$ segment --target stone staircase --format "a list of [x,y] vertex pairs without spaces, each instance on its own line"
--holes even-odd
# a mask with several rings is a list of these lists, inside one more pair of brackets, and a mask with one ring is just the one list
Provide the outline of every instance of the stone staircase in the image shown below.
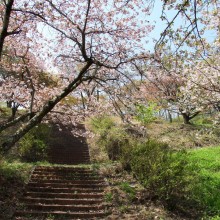
[[83,125],[79,125],[76,127],[69,128],[61,125],[60,123],[59,127],[53,125],[51,135],[51,139],[49,145],[48,160],[50,163],[63,164],[73,165],[80,164],[89,164],[90,162],[89,150],[88,145],[86,141],[86,138],[82,136],[77,136],[77,137],[72,134],[71,131],[73,129],[77,130],[77,131],[82,134],[86,131]]
[[[33,171],[28,184],[26,186],[26,191],[18,206],[14,215],[13,219],[18,220],[24,220],[28,219],[37,220],[73,219],[104,219],[107,215],[106,206],[104,203],[104,191],[106,184],[104,178],[92,170],[89,165],[69,166],[71,165],[82,164],[86,164],[90,163],[88,146],[85,139],[81,137],[75,138],[69,130],[63,127],[61,132],[58,128],[53,127],[52,134],[52,142],[50,143],[49,158],[49,162],[57,164],[52,166],[37,166]],[[56,165],[58,164],[66,164],[64,165]]]
[[26,187],[26,192],[20,201],[21,203],[14,215],[14,219],[18,220],[31,219],[41,220],[45,219],[95,219],[104,218],[107,214],[103,199],[104,197],[104,191],[106,184],[103,178],[89,168],[77,167],[46,166],[39,166],[34,169],[29,182]]

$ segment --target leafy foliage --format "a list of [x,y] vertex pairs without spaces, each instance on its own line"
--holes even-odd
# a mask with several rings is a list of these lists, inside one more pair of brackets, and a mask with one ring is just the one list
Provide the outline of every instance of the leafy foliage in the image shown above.
[[[147,190],[149,198],[162,201],[170,209],[177,209],[182,212],[190,214],[194,213],[196,217],[206,215],[207,217],[218,215],[219,205],[219,174],[219,161],[217,157],[219,154],[217,148],[212,148],[190,151],[182,150],[176,151],[172,149],[166,144],[152,139],[148,140],[132,135],[124,125],[118,123],[110,117],[103,116],[94,118],[92,121],[93,132],[98,136],[97,143],[100,147],[104,147],[106,151],[114,148],[114,158],[121,162],[123,168],[132,172],[137,179],[144,185]],[[119,187],[132,198],[135,194],[127,183],[123,183]]]
[[118,159],[121,154],[122,150],[122,146],[128,143],[128,137],[124,129],[123,130],[121,126],[116,126],[116,124],[113,119],[113,118],[106,116],[100,116],[92,118],[91,123],[91,127],[92,131],[98,134],[98,139],[97,143],[100,147],[104,147],[104,148],[107,153],[109,157],[109,159],[114,160]]
[[148,106],[145,106],[140,104],[136,105],[136,119],[141,122],[141,123],[145,125],[155,120],[156,119],[155,114],[157,111],[156,107],[158,106],[156,104],[152,102],[148,102]]
[[50,128],[45,124],[40,124],[40,125],[34,128],[29,132],[20,140],[19,145],[19,153],[22,159],[25,161],[29,162],[33,162],[42,161],[47,159],[47,145],[50,132]]
[[25,163],[17,162],[9,163],[8,161],[1,159],[0,164],[0,170],[1,180],[4,181],[12,181],[10,182],[16,181],[22,183],[23,183],[27,181],[29,176],[29,172],[32,166],[33,165]]
[[131,186],[128,182],[123,182],[120,184],[120,188],[125,192],[126,192],[131,200],[135,198],[136,192],[136,190],[132,187]]
[[193,179],[195,174],[194,172],[190,173],[187,168],[188,164],[186,151],[176,152],[174,153],[166,144],[158,142],[154,140],[150,140],[144,143],[139,143],[136,148],[133,149],[132,153],[131,168],[135,175],[151,193],[151,197],[155,197],[167,202],[170,208],[177,205],[177,203],[180,203],[183,199],[187,200],[187,195],[189,195],[190,183]]

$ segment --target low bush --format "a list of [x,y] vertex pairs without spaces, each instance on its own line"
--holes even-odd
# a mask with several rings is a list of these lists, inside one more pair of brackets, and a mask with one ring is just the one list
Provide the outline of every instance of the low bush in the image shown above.
[[11,181],[11,182],[16,181],[18,184],[18,182],[22,182],[23,183],[27,181],[29,177],[30,171],[33,166],[32,164],[17,162],[16,161],[11,163],[3,159],[0,162],[0,172],[1,180],[2,182]]
[[121,189],[122,190],[127,194],[130,200],[133,200],[135,198],[136,194],[136,190],[132,187],[131,186],[128,182],[122,182],[119,186]]
[[99,117],[95,117],[90,120],[90,127],[93,132],[98,136],[97,143],[100,147],[100,148],[104,148],[104,149],[107,153],[110,160],[118,160],[122,152],[122,147],[128,143],[129,136],[128,135],[123,127],[118,125],[114,120],[112,117],[106,116],[97,116]]
[[139,104],[136,105],[136,114],[135,118],[140,122],[145,125],[148,124],[156,119],[155,115],[156,115],[157,111],[158,112],[156,103],[150,102],[149,101],[148,106],[146,106]]
[[[108,153],[110,159],[117,160],[121,162],[123,168],[132,172],[135,176],[147,189],[149,198],[154,199],[158,199],[163,202],[169,209],[181,211],[186,215],[188,215],[195,219],[201,218],[205,215],[204,219],[211,219],[214,215],[213,219],[218,219],[220,207],[219,193],[220,180],[219,173],[220,161],[218,157],[219,153],[220,147],[216,148],[199,149],[187,151],[175,151],[166,144],[155,140],[148,140],[144,137],[133,135],[129,128],[121,124],[117,123],[111,118],[106,118],[104,116],[100,118],[95,118],[94,125],[96,125],[93,130],[98,137],[97,143],[100,147],[104,147]],[[127,186],[123,185],[123,190],[128,190]]]
[[28,162],[32,162],[43,161],[47,159],[47,146],[50,132],[50,128],[48,125],[44,124],[40,124],[25,135],[19,142],[19,154],[22,160]]
[[187,153],[184,151],[178,152],[174,152],[170,150],[167,144],[161,143],[154,140],[150,140],[144,143],[139,143],[136,148],[134,148],[132,152],[131,169],[135,175],[148,190],[150,193],[151,197],[157,198],[164,201],[172,208],[176,206],[181,202],[188,199],[186,195],[189,195],[190,186],[191,182],[195,177],[192,173],[188,172],[187,165],[188,167]]

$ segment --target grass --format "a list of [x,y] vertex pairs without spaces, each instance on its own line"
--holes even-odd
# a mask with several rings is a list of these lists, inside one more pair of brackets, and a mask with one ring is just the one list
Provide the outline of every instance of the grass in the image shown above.
[[215,146],[217,147],[210,147],[198,149],[190,150],[189,159],[189,161],[193,164],[197,164],[199,170],[198,174],[199,178],[199,184],[196,185],[194,190],[196,199],[197,199],[206,210],[206,215],[219,215],[220,213],[220,157],[220,146]]
[[120,185],[120,187],[123,191],[127,193],[130,199],[133,200],[134,199],[136,194],[136,190],[127,182],[122,182]]
[[177,150],[181,149],[185,149],[201,147],[212,146],[220,145],[220,130],[219,128],[209,124],[207,125],[196,124],[188,125],[184,125],[183,123],[177,122],[170,123],[165,121],[159,120],[155,122],[153,122],[147,126],[147,132],[149,136],[150,137],[159,141],[166,142],[171,147]]
[[0,163],[0,171],[1,181],[5,181],[14,179],[15,180],[21,182],[26,182],[28,179],[30,172],[30,171],[34,165],[35,164],[26,163],[22,163],[18,161],[11,162],[5,161],[7,160],[2,160]]
[[18,198],[23,194],[24,190],[25,183],[27,182],[31,171],[34,165],[35,164],[26,163],[22,163],[18,161],[14,161],[8,162],[8,161],[4,159],[0,159],[0,205],[1,203],[0,210],[0,219],[10,219],[13,214],[15,210],[15,208],[18,203]]

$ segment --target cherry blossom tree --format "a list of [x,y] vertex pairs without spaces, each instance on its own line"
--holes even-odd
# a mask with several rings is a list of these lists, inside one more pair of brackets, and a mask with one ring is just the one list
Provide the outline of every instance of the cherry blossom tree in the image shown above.
[[[218,81],[219,69],[218,64],[219,36],[219,1],[209,1],[203,2],[195,0],[190,1],[184,1],[183,4],[178,1],[166,1],[163,6],[162,19],[167,22],[167,26],[161,35],[155,46],[155,51],[156,60],[160,62],[163,69],[166,73],[167,68],[163,60],[159,59],[164,56],[166,46],[172,52],[168,63],[171,64],[181,60],[182,64],[182,69],[174,79],[177,79],[181,82],[178,86],[176,103],[177,103],[185,121],[186,122],[190,120],[200,112],[204,112],[213,107],[217,108],[219,102],[218,85],[219,79]],[[169,16],[169,11],[172,10],[176,14],[173,16]],[[183,22],[179,25],[180,17]],[[212,39],[206,37],[212,35]]]
[[[147,22],[145,17],[138,16],[141,13],[147,13],[149,9],[147,3],[141,0],[131,1],[94,1],[90,0],[84,1],[55,1],[48,0],[44,1],[26,2],[25,8],[21,8],[17,7],[16,11],[22,14],[36,15],[39,25],[29,34],[32,38],[32,44],[38,41],[38,52],[43,47],[37,38],[39,34],[35,34],[39,28],[45,28],[52,33],[53,43],[47,36],[42,35],[42,42],[47,42],[51,46],[48,50],[42,49],[42,53],[38,53],[41,58],[55,57],[55,64],[63,74],[61,77],[68,79],[66,84],[63,84],[62,91],[56,91],[53,97],[47,101],[42,106],[39,112],[20,128],[4,146],[5,150],[9,149],[17,141],[34,126],[40,122],[58,103],[82,85],[83,82],[95,81],[98,83],[105,81],[134,77],[134,72],[129,75],[127,70],[131,69],[135,61],[147,59],[149,55],[143,45],[143,41],[152,28]],[[71,67],[71,72],[64,71],[67,67]]]

